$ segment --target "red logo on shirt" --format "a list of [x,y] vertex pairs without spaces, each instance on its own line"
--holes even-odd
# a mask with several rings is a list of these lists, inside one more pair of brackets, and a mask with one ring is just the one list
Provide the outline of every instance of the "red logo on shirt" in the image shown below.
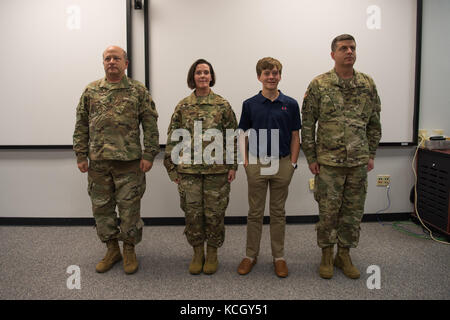
[[283,106],[280,108],[285,111],[287,110],[287,107]]

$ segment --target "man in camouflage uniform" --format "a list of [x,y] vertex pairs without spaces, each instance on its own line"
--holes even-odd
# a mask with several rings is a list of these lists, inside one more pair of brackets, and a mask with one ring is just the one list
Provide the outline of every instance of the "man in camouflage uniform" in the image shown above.
[[[128,65],[127,53],[119,47],[111,46],[103,52],[103,63],[106,77],[90,83],[83,92],[77,108],[75,129],[73,137],[73,148],[76,154],[78,167],[81,172],[88,172],[88,192],[91,198],[93,214],[96,222],[97,233],[101,241],[106,243],[108,250],[104,259],[97,264],[96,272],[106,272],[122,258],[117,240],[123,241],[124,271],[128,274],[136,272],[138,267],[134,246],[142,240],[143,221],[140,217],[140,201],[145,191],[146,186],[145,173],[151,169],[153,161],[159,150],[159,136],[157,126],[157,112],[153,101],[144,85],[126,76],[125,71]],[[142,152],[140,140],[140,123],[142,127],[144,136],[144,152]],[[115,210],[117,204],[120,218],[120,228]]]
[[333,275],[333,246],[338,243],[338,251],[334,260],[334,265],[342,269],[345,275],[354,279],[359,278],[361,272],[352,264],[349,254],[349,248],[355,248],[358,244],[360,232],[360,224],[364,211],[364,206],[367,189],[367,172],[373,169],[375,153],[381,137],[380,110],[380,101],[375,84],[371,77],[352,69],[356,59],[356,40],[350,35],[342,35],[333,39],[331,56],[335,62],[334,69],[317,77],[310,83],[304,98],[302,110],[303,125],[302,132],[302,146],[311,171],[315,176],[315,198],[319,206],[319,221],[316,226],[318,244],[322,251],[322,259],[319,270],[320,277],[328,279]]
[[[237,120],[229,102],[209,88],[215,84],[214,71],[210,63],[203,59],[199,59],[191,67],[188,73],[188,86],[195,91],[178,103],[172,116],[168,131],[168,138],[166,146],[164,164],[171,180],[178,184],[178,189],[180,196],[180,205],[185,214],[185,233],[188,243],[194,248],[194,254],[188,270],[192,274],[214,274],[218,268],[217,249],[223,245],[225,234],[224,217],[229,200],[230,184],[235,178],[235,173],[237,169],[237,151],[236,138],[228,135],[232,138],[227,140],[227,130],[234,132],[237,127]],[[187,146],[182,150],[174,148],[185,142]],[[207,242],[207,252],[205,260],[204,247]],[[183,137],[183,141],[179,142],[179,137]],[[213,136],[207,137],[212,132]]]

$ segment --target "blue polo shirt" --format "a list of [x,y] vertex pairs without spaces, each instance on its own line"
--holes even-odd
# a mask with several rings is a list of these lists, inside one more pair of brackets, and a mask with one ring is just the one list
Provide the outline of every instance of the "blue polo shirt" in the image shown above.
[[[249,129],[255,129],[257,135],[249,134],[249,152],[255,156],[271,156],[271,149],[272,143],[271,134],[271,130],[278,129],[279,137],[279,156],[284,157],[290,154],[290,148],[292,132],[301,128],[301,122],[299,106],[296,100],[285,95],[280,91],[277,99],[273,101],[264,97],[260,91],[258,94],[244,101],[240,121],[238,127],[246,132]],[[267,143],[260,146],[261,134],[265,134]],[[266,134],[259,129],[267,129]]]

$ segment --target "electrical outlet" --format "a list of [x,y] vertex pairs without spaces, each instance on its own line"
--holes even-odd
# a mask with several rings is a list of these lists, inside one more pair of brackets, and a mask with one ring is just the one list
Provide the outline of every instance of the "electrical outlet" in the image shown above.
[[377,186],[388,186],[390,183],[390,175],[383,174],[385,175],[377,175]]
[[312,192],[314,190],[314,186],[315,180],[314,178],[310,178],[309,181],[309,188]]
[[423,140],[427,140],[428,138],[428,130],[422,129],[420,129],[419,132],[419,138],[421,138]]

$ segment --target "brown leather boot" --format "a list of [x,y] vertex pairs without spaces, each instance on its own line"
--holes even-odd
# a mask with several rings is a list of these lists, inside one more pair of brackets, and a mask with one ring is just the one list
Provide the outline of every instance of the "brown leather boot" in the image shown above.
[[217,270],[218,266],[217,249],[217,248],[208,245],[207,248],[207,254],[205,263],[203,267],[203,271],[204,273],[209,275],[214,274]]
[[122,259],[122,257],[117,239],[111,239],[106,242],[107,250],[107,252],[105,256],[96,266],[96,271],[99,273],[103,273],[111,269],[115,263],[116,263]]
[[332,278],[333,274],[333,253],[334,249],[333,245],[328,247],[322,248],[322,256],[321,263],[319,269],[319,276],[325,279],[329,279]]
[[335,258],[334,263],[335,266],[341,269],[346,276],[352,279],[357,279],[360,277],[360,273],[358,269],[353,265],[349,254],[349,248],[341,247],[338,246],[338,251]]
[[204,245],[202,244],[203,245],[193,247],[194,253],[192,260],[189,266],[189,272],[194,275],[198,275],[202,272],[204,261],[205,263]]
[[138,269],[138,263],[135,252],[135,245],[130,243],[124,242],[123,245],[123,257],[124,259],[123,264],[124,270],[126,274],[131,274],[135,273]]

